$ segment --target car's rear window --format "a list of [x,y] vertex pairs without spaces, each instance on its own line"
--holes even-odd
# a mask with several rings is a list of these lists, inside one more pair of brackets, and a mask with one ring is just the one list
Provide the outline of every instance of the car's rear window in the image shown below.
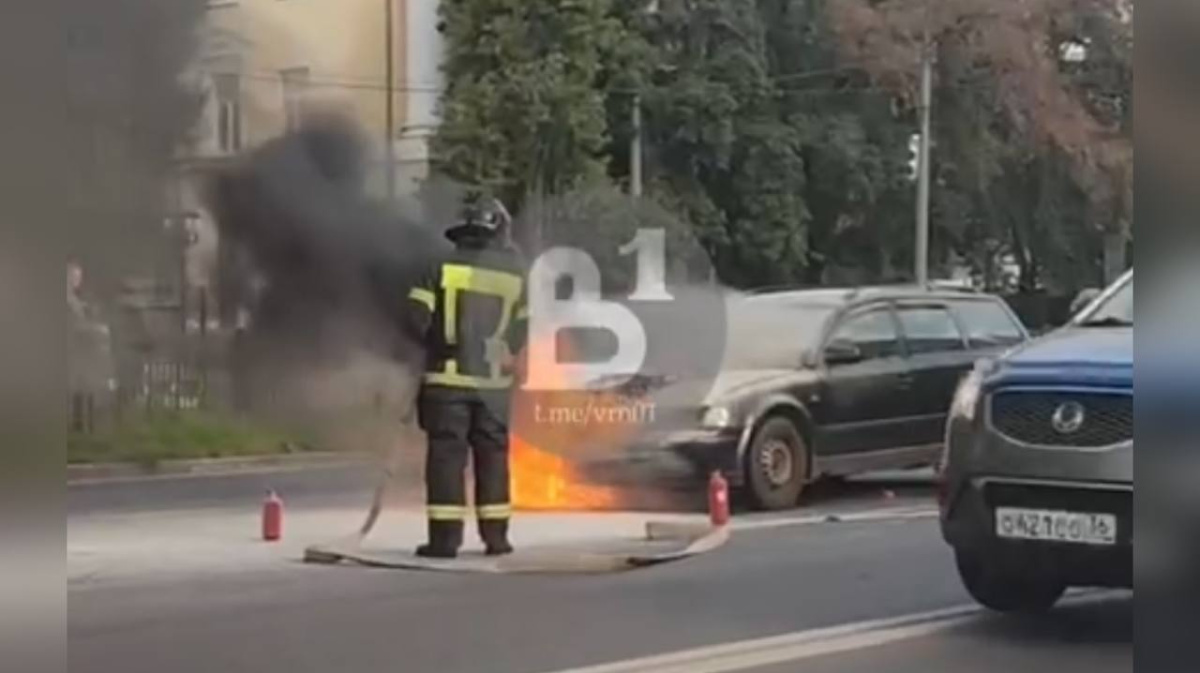
[[1006,308],[996,301],[971,300],[954,302],[954,309],[958,315],[972,348],[1007,345],[1020,342],[1024,339],[1024,332],[1011,313]]

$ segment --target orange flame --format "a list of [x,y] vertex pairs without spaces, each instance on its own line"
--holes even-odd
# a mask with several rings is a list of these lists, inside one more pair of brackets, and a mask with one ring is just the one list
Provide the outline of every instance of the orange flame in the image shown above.
[[[617,406],[627,403],[610,394],[581,390],[521,391],[516,395],[510,444],[510,462],[513,505],[518,509],[535,510],[588,510],[616,508],[620,503],[619,493],[613,488],[587,483],[577,461],[586,456],[594,456],[620,448],[632,432],[629,414],[618,413]],[[568,345],[559,340],[559,361],[569,360],[563,354]]]
[[526,510],[580,510],[613,509],[620,503],[614,489],[587,484],[580,476],[576,467],[560,455],[544,451],[514,435],[510,444],[510,453],[512,500],[515,507]]

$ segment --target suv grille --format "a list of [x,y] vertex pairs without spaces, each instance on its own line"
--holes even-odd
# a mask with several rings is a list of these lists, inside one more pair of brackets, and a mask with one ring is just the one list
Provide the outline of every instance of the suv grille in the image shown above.
[[1128,394],[1043,391],[1001,391],[991,396],[990,419],[993,428],[1001,434],[1013,440],[1033,445],[1093,448],[1108,446],[1132,440],[1133,434],[1133,397]]

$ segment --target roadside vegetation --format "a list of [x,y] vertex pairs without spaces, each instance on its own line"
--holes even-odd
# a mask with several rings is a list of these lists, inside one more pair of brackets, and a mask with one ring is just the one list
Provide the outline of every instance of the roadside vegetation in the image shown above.
[[169,460],[215,458],[242,456],[275,455],[313,451],[314,447],[296,434],[212,412],[192,411],[165,411],[151,415],[143,415],[99,429],[91,433],[71,433],[68,437],[68,464],[90,464],[110,462],[129,462],[150,465]]

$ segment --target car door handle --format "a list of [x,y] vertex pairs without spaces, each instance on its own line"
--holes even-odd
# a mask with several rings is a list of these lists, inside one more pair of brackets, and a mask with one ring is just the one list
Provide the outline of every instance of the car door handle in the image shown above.
[[903,390],[911,389],[915,383],[915,377],[911,374],[900,374],[897,378],[897,387]]

